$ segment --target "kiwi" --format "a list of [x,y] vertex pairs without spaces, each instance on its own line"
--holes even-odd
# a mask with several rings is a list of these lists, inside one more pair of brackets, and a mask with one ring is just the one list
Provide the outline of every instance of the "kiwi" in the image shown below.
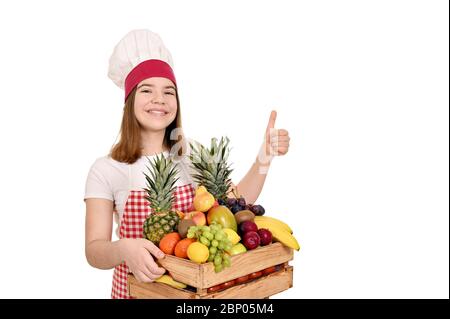
[[180,221],[178,227],[178,232],[181,238],[186,238],[188,230],[191,226],[195,226],[196,225],[194,221],[191,219],[184,219]]
[[236,220],[237,224],[239,224],[245,221],[253,221],[255,217],[255,214],[249,210],[242,210],[238,212],[234,215],[234,216]]

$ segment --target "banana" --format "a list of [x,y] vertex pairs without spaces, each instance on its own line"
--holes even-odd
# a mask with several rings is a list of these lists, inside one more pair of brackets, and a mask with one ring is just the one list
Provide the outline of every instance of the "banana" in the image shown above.
[[183,283],[175,281],[171,276],[167,275],[162,275],[162,276],[155,280],[155,282],[163,283],[179,289],[183,289],[187,287],[187,285]]
[[284,245],[293,249],[300,250],[300,246],[297,241],[295,237],[291,234],[284,228],[281,227],[277,224],[269,220],[264,220],[258,219],[257,221],[256,216],[254,222],[255,222],[258,228],[264,228],[269,229],[270,233],[271,232],[274,239],[280,242]]
[[277,225],[281,228],[285,229],[287,231],[291,234],[293,233],[292,229],[285,223],[275,218],[267,216],[255,216],[254,220],[256,221],[258,220],[271,222],[276,225]]

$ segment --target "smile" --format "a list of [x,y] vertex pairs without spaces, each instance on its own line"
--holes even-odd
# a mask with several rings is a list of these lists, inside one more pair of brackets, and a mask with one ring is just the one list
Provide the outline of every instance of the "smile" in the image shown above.
[[159,116],[164,116],[168,114],[169,113],[163,110],[147,110],[149,111],[145,111],[149,114]]

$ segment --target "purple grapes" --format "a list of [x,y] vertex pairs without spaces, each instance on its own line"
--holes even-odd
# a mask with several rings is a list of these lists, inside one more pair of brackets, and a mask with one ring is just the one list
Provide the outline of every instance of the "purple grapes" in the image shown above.
[[230,208],[237,203],[237,200],[234,198],[227,198],[226,202],[226,206]]
[[250,209],[256,216],[260,216],[264,215],[265,211],[265,209],[260,205],[252,205],[250,208]]
[[252,211],[255,215],[261,216],[264,215],[265,211],[263,207],[261,205],[257,205],[247,204],[245,198],[241,197],[239,199],[233,198],[228,198],[224,201],[224,205],[219,202],[219,204],[227,206],[233,214],[235,214],[240,211],[243,210],[248,210]]
[[237,203],[233,205],[230,209],[233,214],[235,214],[240,211],[243,210],[243,207],[242,207],[238,204]]

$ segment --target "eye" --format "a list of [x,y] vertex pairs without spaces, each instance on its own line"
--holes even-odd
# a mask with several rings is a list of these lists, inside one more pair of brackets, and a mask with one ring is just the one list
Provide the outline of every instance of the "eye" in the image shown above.
[[146,89],[145,89],[140,92],[142,93],[151,93],[151,91]]
[[165,92],[165,94],[172,95],[176,95],[172,92]]

